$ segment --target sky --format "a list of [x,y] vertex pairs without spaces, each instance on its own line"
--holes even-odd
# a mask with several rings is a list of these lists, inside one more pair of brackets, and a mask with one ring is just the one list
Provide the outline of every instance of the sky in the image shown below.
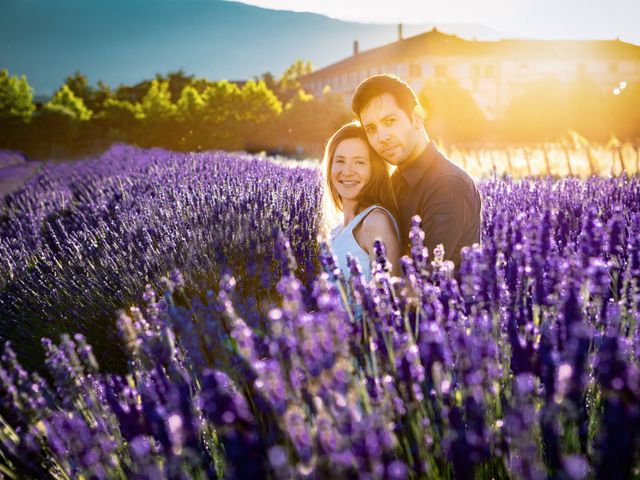
[[269,8],[318,13],[335,18],[367,22],[372,21],[384,23],[478,23],[502,31],[525,37],[553,39],[619,39],[640,45],[640,0],[392,0],[241,0],[245,3]]

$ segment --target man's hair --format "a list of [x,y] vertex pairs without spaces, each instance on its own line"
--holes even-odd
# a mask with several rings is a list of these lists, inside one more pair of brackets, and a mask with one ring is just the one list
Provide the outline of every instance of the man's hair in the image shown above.
[[352,110],[358,119],[363,108],[373,99],[387,93],[393,96],[398,106],[410,117],[413,110],[419,103],[415,93],[411,87],[404,81],[395,75],[389,74],[378,74],[370,77],[360,83],[355,92],[352,99]]

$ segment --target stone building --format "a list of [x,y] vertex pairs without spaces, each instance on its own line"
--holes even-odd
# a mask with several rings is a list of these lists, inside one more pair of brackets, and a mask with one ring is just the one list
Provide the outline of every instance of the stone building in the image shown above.
[[441,32],[436,29],[403,39],[402,25],[398,25],[398,41],[387,45],[361,52],[356,41],[350,57],[316,71],[302,78],[303,89],[318,96],[327,85],[334,92],[343,94],[348,105],[358,84],[368,76],[379,73],[393,73],[408,82],[419,93],[426,79],[450,76],[471,93],[488,118],[498,118],[514,96],[520,93],[528,83],[553,76],[567,82],[582,74],[591,76],[602,88],[616,94],[629,83],[640,81],[640,46],[617,40],[535,40],[509,39],[493,41],[468,40]]

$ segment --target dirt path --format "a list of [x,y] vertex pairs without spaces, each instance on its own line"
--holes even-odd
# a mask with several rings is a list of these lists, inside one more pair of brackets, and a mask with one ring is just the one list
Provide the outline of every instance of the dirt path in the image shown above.
[[11,165],[0,168],[0,199],[20,188],[41,169],[45,162],[35,161],[30,161],[28,162]]

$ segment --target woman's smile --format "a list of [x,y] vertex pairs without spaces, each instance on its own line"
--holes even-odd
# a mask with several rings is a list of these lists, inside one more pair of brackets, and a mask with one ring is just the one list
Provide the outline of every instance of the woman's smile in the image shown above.
[[336,191],[343,201],[355,201],[360,193],[371,177],[371,162],[369,154],[369,146],[364,140],[357,138],[349,138],[340,142],[336,148],[331,165],[331,180]]
[[339,184],[340,183],[346,187],[350,187],[355,186],[361,183],[362,182],[351,180],[339,180]]

